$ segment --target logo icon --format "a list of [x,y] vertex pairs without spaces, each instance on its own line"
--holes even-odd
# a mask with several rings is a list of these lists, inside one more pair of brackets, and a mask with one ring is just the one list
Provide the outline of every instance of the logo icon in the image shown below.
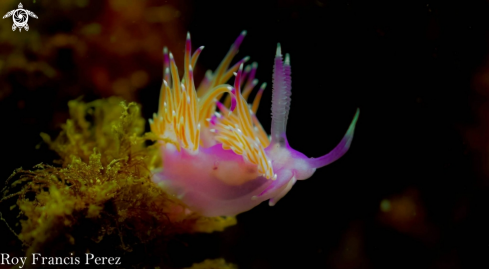
[[25,9],[23,9],[23,5],[19,2],[18,9],[10,11],[5,15],[4,14],[3,19],[7,18],[11,16],[12,16],[13,20],[12,30],[14,31],[18,28],[20,33],[22,28],[24,28],[27,32],[29,29],[29,27],[27,23],[28,21],[28,17],[30,16],[34,18],[38,19],[37,15],[30,11]]

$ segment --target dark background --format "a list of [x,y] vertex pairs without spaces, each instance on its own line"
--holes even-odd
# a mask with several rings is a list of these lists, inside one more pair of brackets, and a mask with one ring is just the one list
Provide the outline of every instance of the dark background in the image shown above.
[[[238,225],[218,234],[181,237],[188,244],[174,252],[174,263],[185,267],[204,259],[222,257],[244,268],[481,268],[489,264],[489,223],[486,219],[489,204],[488,149],[489,106],[486,102],[489,89],[489,69],[487,62],[489,27],[489,3],[485,1],[352,1],[305,0],[259,1],[93,1],[23,1],[24,8],[34,11],[40,19],[29,19],[30,32],[11,32],[11,19],[2,20],[0,31],[0,114],[2,150],[0,177],[6,179],[17,167],[29,168],[40,162],[50,163],[56,156],[41,142],[40,131],[56,136],[67,117],[67,101],[82,95],[86,101],[116,95],[141,103],[146,119],[156,111],[162,70],[161,49],[165,44],[181,63],[186,31],[190,31],[194,48],[205,44],[196,72],[198,82],[206,69],[215,69],[241,30],[248,31],[237,58],[248,56],[259,64],[257,78],[270,84],[276,43],[280,41],[283,51],[291,54],[293,95],[288,127],[288,139],[291,146],[309,156],[316,157],[327,153],[340,141],[352,119],[356,108],[360,108],[360,117],[350,151],[338,161],[317,171],[310,179],[297,183],[289,194],[274,207],[264,204],[238,216]],[[258,114],[263,126],[269,132],[271,89],[270,85],[264,95]],[[19,245],[1,222],[2,252],[8,252]],[[146,73],[144,83],[133,83],[125,79],[138,71]],[[3,13],[16,8],[17,1],[5,1],[0,6]],[[163,7],[167,18],[153,19],[155,7]],[[381,201],[392,206],[381,211]]]

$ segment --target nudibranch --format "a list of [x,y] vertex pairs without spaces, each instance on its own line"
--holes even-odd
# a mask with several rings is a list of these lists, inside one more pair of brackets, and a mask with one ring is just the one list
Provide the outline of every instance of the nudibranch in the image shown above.
[[[158,113],[150,121],[151,130],[158,136],[163,167],[153,173],[153,181],[171,194],[179,198],[193,211],[209,217],[235,215],[249,210],[268,199],[271,206],[288,193],[297,180],[303,180],[312,176],[316,169],[332,163],[346,153],[352,141],[354,130],[359,114],[358,109],[343,139],[330,153],[318,158],[309,158],[290,147],[286,137],[286,127],[291,99],[291,69],[289,55],[283,61],[280,44],[277,46],[273,74],[271,135],[268,136],[255,115],[266,83],[262,84],[251,104],[247,103],[248,96],[258,83],[255,77],[257,63],[252,64],[243,69],[243,64],[248,60],[247,56],[229,68],[230,64],[246,34],[244,30],[233,44],[215,72],[208,70],[200,86],[195,87],[193,71],[203,47],[199,48],[191,55],[191,42],[189,33],[186,41],[183,78],[181,80],[173,55],[164,48],[164,78],[160,94]],[[234,76],[234,86],[226,84]]]

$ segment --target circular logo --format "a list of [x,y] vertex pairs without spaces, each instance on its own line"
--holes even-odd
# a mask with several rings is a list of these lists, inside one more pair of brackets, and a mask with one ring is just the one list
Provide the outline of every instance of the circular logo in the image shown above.
[[30,30],[29,29],[28,20],[29,16],[37,19],[38,18],[36,14],[35,14],[31,11],[24,9],[21,3],[19,3],[18,8],[19,9],[9,11],[8,13],[3,16],[3,19],[10,17],[12,17],[13,21],[12,30],[14,31],[18,28],[20,32],[23,28],[26,31]]
[[13,19],[16,26],[18,27],[22,27],[26,25],[28,20],[28,16],[27,12],[23,9],[16,9],[13,15]]

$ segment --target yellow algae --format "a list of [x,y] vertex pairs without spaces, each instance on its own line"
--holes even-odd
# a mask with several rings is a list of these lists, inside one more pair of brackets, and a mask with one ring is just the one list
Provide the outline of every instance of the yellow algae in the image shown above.
[[102,30],[102,26],[98,23],[91,23],[82,27],[80,31],[81,31],[82,34],[89,35],[96,35],[100,34]]
[[160,241],[175,234],[220,231],[236,223],[236,218],[230,217],[205,218],[192,212],[178,200],[168,195],[151,181],[151,171],[161,164],[156,146],[146,144],[154,138],[150,133],[144,134],[144,126],[145,122],[140,113],[140,106],[135,103],[126,104],[119,98],[113,97],[87,103],[77,100],[69,101],[70,117],[62,127],[61,133],[53,140],[46,134],[41,135],[44,140],[60,157],[56,162],[58,166],[39,164],[32,170],[17,169],[7,181],[0,202],[15,201],[20,211],[19,218],[21,230],[17,237],[28,247],[27,255],[36,252],[42,252],[52,246],[76,245],[78,241],[88,238],[96,243],[101,241],[107,236],[113,234],[119,238],[120,247],[125,250],[131,250],[131,244],[147,243],[153,240]]
[[200,263],[196,263],[191,266],[191,267],[185,269],[235,269],[239,268],[235,265],[230,263],[226,263],[224,259],[207,259]]

